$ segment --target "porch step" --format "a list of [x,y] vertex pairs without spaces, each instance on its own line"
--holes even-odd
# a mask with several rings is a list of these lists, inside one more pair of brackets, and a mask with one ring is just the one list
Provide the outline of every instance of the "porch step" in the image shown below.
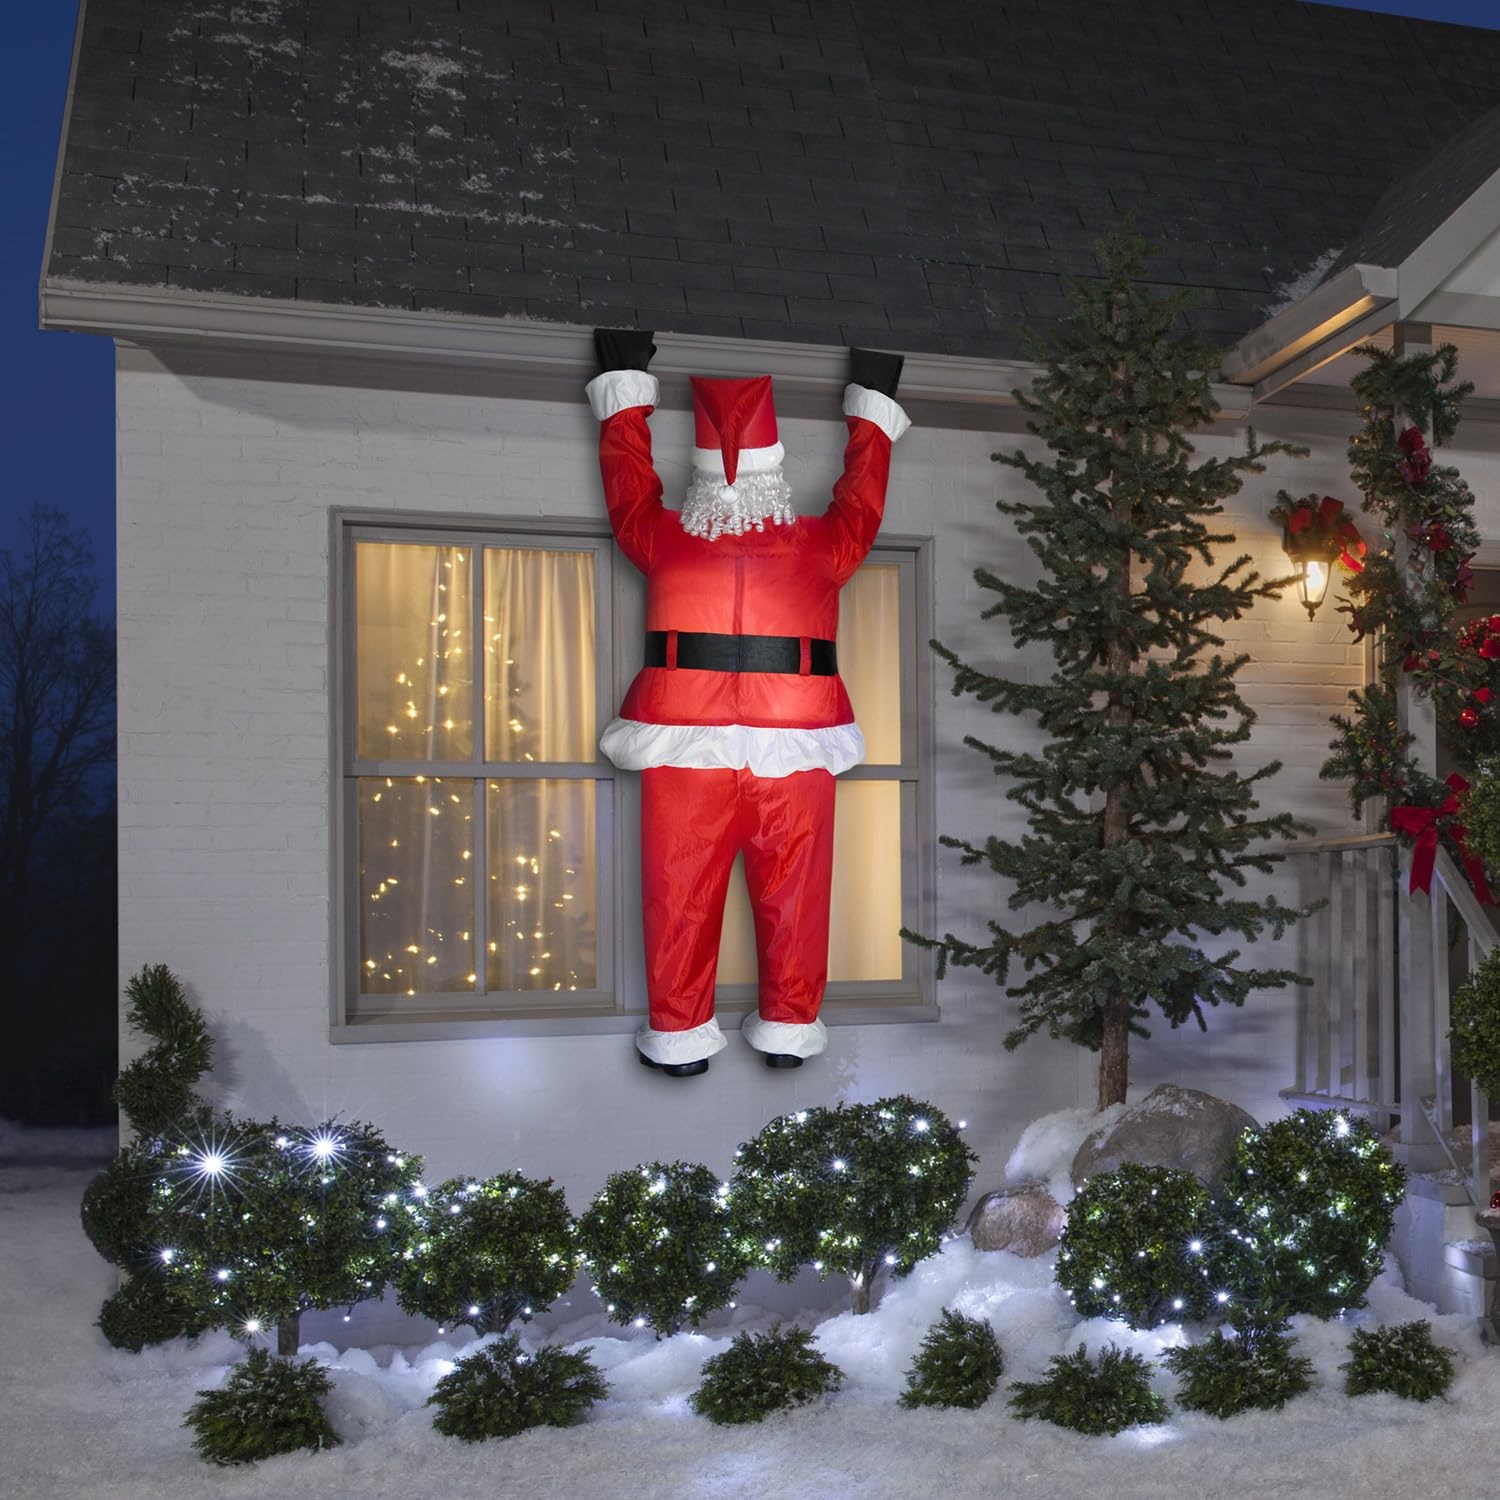
[[1430,1200],[1451,1207],[1472,1208],[1470,1195],[1466,1183],[1461,1180],[1456,1170],[1449,1168],[1438,1171],[1412,1172],[1407,1175],[1406,1190],[1408,1195]]

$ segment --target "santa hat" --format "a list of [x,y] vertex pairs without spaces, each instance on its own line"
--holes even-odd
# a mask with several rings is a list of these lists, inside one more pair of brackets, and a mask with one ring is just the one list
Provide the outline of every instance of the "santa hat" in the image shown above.
[[740,534],[749,529],[763,530],[765,520],[783,524],[794,519],[790,491],[781,473],[785,450],[778,437],[770,376],[736,379],[691,377],[695,424],[694,473],[683,515],[684,529],[711,540],[725,532]]
[[725,498],[733,499],[732,491],[740,474],[762,474],[781,467],[785,451],[778,438],[770,375],[743,379],[717,379],[691,377],[695,425],[694,467],[709,476],[721,479],[726,488]]

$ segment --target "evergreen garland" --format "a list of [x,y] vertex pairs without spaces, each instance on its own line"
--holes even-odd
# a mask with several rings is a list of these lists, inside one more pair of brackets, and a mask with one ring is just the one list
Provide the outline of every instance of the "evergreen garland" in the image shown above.
[[841,1274],[850,1278],[855,1312],[868,1312],[874,1283],[882,1270],[899,1279],[938,1249],[969,1189],[975,1157],[947,1117],[931,1105],[902,1094],[863,1104],[804,1110],[775,1119],[737,1150],[730,1197],[740,1238],[779,1280],[791,1280],[805,1264],[823,1276]]
[[1166,1402],[1151,1389],[1149,1369],[1142,1357],[1109,1344],[1093,1361],[1082,1344],[1073,1354],[1054,1356],[1040,1381],[1014,1383],[1010,1388],[1009,1407],[1021,1419],[1037,1418],[1089,1435],[1112,1435],[1134,1426],[1165,1423],[1170,1413]]
[[1217,1211],[1208,1192],[1190,1172],[1125,1162],[1118,1170],[1089,1177],[1072,1201],[1059,1245],[1056,1278],[1082,1317],[1104,1316],[1123,1319],[1131,1328],[1146,1329],[1167,1322],[1197,1320],[1222,1313],[1224,1301],[1221,1235]]
[[555,1346],[544,1346],[531,1355],[522,1350],[518,1336],[509,1333],[459,1360],[452,1371],[440,1379],[426,1405],[438,1408],[432,1424],[439,1432],[469,1442],[511,1437],[538,1426],[567,1427],[581,1421],[591,1405],[607,1396],[609,1386],[589,1356],[591,1350],[569,1352]]
[[1325,1319],[1364,1305],[1365,1291],[1382,1268],[1383,1254],[1405,1186],[1405,1170],[1393,1160],[1368,1122],[1342,1111],[1301,1109],[1267,1126],[1244,1131],[1237,1142],[1221,1190],[1229,1225],[1228,1274],[1237,1302],[1284,1315],[1303,1311]]
[[332,1387],[328,1374],[313,1359],[300,1364],[274,1356],[257,1347],[229,1371],[229,1379],[221,1389],[201,1390],[183,1423],[195,1431],[194,1449],[207,1461],[224,1466],[255,1461],[304,1449],[316,1451],[336,1446],[339,1442],[320,1404]]
[[481,1335],[502,1331],[518,1318],[526,1320],[567,1291],[576,1275],[577,1259],[572,1220],[562,1193],[549,1180],[539,1181],[514,1173],[503,1173],[481,1182],[462,1178],[447,1179],[418,1203],[418,1226],[411,1242],[393,1263],[391,1278],[402,1310],[447,1325],[466,1323]]
[[1053,655],[1052,677],[1005,676],[932,642],[954,673],[953,692],[971,695],[1000,715],[1036,714],[1045,740],[1040,750],[1016,749],[1008,728],[997,744],[967,736],[1027,815],[1028,831],[1019,841],[944,836],[942,843],[1006,880],[1009,907],[1029,917],[1014,929],[991,919],[986,941],[902,933],[946,962],[979,969],[1002,985],[1018,959],[1027,978],[1007,989],[1020,1013],[1004,1044],[1013,1049],[1039,1030],[1100,1052],[1099,1107],[1125,1101],[1129,1043],[1155,1007],[1171,1026],[1205,1023],[1204,1011],[1298,979],[1288,970],[1237,967],[1240,951],[1204,941],[1231,933],[1253,941],[1267,927],[1276,938],[1300,913],[1275,902],[1239,898],[1248,871],[1269,873],[1277,859],[1265,842],[1289,838],[1301,827],[1288,812],[1257,817],[1257,791],[1277,762],[1243,775],[1230,758],[1249,739],[1255,717],[1235,685],[1246,654],[1224,654],[1220,629],[1280,592],[1288,580],[1263,582],[1246,556],[1217,557],[1234,539],[1220,520],[1224,503],[1273,454],[1306,451],[1250,438],[1242,454],[1198,461],[1186,434],[1210,425],[1218,410],[1210,385],[1218,352],[1173,334],[1189,296],[1155,297],[1141,282],[1150,245],[1125,234],[1100,243],[1101,278],[1070,282],[1071,322],[1031,341],[1045,368],[1029,390],[1015,392],[1049,455],[995,454],[1034,486],[1038,499],[997,502],[1042,565],[1035,585],[980,567],[973,578],[994,600],[980,618],[1004,617],[1014,648],[1043,644]]
[[1432,449],[1450,442],[1458,426],[1460,408],[1473,383],[1456,381],[1457,351],[1447,343],[1430,353],[1403,356],[1368,345],[1356,350],[1369,362],[1350,384],[1361,403],[1363,423],[1347,444],[1351,475],[1368,508],[1384,525],[1384,545],[1367,558],[1364,569],[1346,585],[1352,603],[1345,608],[1356,640],[1370,635],[1379,639],[1378,685],[1349,695],[1354,712],[1333,718],[1337,734],[1320,775],[1348,782],[1354,816],[1371,797],[1421,808],[1438,807],[1449,795],[1447,786],[1416,766],[1409,753],[1410,736],[1399,732],[1395,706],[1403,681],[1436,701],[1439,734],[1463,764],[1472,764],[1477,754],[1500,748],[1500,702],[1492,702],[1496,680],[1479,637],[1456,630],[1452,617],[1473,583],[1470,562],[1479,542],[1473,495],[1455,468],[1436,463]]
[[1345,1390],[1349,1396],[1386,1392],[1411,1400],[1424,1401],[1444,1397],[1454,1377],[1455,1363],[1451,1351],[1433,1342],[1431,1324],[1423,1319],[1400,1325],[1353,1331],[1349,1348],[1350,1359],[1339,1367],[1347,1372]]
[[1310,1388],[1313,1362],[1292,1352],[1292,1341],[1279,1325],[1239,1321],[1235,1338],[1216,1328],[1202,1344],[1165,1350],[1161,1361],[1179,1376],[1178,1405],[1186,1410],[1204,1411],[1222,1419],[1248,1409],[1278,1409],[1293,1397]]
[[707,1166],[682,1162],[652,1162],[611,1175],[577,1223],[577,1240],[584,1264],[612,1322],[649,1324],[660,1338],[698,1324],[708,1314],[731,1303],[737,1286],[750,1267],[748,1250],[737,1238],[729,1213],[729,1190]]
[[899,1404],[907,1408],[929,1406],[974,1409],[982,1406],[994,1391],[1003,1373],[1003,1355],[990,1323],[944,1308],[938,1321],[930,1327],[910,1368]]
[[779,1324],[767,1334],[740,1333],[725,1351],[704,1362],[700,1387],[688,1399],[693,1410],[719,1425],[757,1423],[772,1413],[812,1402],[838,1389],[844,1379],[841,1369],[816,1352],[810,1332],[796,1326],[783,1330]]

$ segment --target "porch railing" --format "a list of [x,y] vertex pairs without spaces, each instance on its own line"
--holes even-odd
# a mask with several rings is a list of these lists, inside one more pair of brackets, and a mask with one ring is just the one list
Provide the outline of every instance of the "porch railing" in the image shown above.
[[1500,944],[1500,932],[1446,852],[1438,851],[1431,892],[1406,895],[1400,880],[1402,863],[1391,834],[1302,841],[1286,847],[1289,865],[1302,868],[1302,896],[1322,898],[1322,909],[1297,927],[1307,941],[1302,966],[1314,981],[1299,992],[1294,1083],[1281,1093],[1289,1100],[1325,1107],[1343,1107],[1400,1121],[1400,1138],[1411,1166],[1451,1170],[1476,1206],[1486,1206],[1494,1189],[1490,1164],[1488,1098],[1475,1086],[1469,1088],[1468,1154],[1454,1128],[1454,1077],[1448,1040],[1452,986]]

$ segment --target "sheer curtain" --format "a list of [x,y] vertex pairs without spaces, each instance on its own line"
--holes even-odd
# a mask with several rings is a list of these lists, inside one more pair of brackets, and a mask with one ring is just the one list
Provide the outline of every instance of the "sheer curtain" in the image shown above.
[[[829,970],[829,981],[897,980],[902,976],[901,911],[901,829],[899,780],[843,778],[837,785]],[[901,762],[900,568],[892,564],[867,564],[845,585],[840,602],[838,665],[866,741],[868,765],[895,765]],[[727,901],[718,975],[720,984],[754,983],[756,975],[754,931],[741,862],[737,860]]]
[[536,765],[539,777],[489,779],[486,785],[488,860],[486,983],[490,990],[577,990],[597,987],[595,781],[544,776],[547,762],[592,762],[596,755],[595,559],[591,552],[487,548],[484,553],[485,684],[485,759]]

